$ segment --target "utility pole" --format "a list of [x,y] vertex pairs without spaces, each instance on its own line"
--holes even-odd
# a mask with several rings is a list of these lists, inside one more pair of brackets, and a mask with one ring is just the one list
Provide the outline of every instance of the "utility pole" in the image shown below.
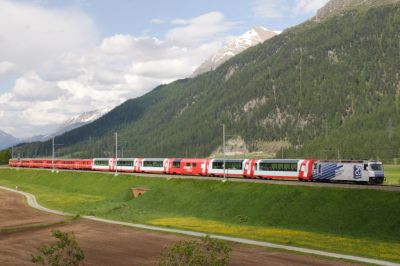
[[118,134],[119,133],[115,132],[115,142],[116,140],[115,147],[115,176],[119,175],[118,174],[118,170],[117,168],[118,166],[117,162],[118,154]]
[[[54,167],[55,169],[54,165],[55,155],[55,146],[61,146],[64,144],[55,144],[55,138],[53,135],[52,140],[52,172],[54,172]],[[58,174],[58,171],[57,172]]]
[[223,136],[223,175],[225,181],[226,178],[226,174],[225,159],[225,124],[222,124]]
[[164,145],[163,141],[163,137],[161,137],[161,156],[165,156],[163,154],[163,143]]

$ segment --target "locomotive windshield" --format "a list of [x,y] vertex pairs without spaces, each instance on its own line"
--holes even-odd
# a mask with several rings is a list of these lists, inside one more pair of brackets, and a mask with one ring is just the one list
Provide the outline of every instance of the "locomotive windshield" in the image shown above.
[[383,168],[382,164],[370,164],[370,169],[374,171],[382,171],[383,169]]

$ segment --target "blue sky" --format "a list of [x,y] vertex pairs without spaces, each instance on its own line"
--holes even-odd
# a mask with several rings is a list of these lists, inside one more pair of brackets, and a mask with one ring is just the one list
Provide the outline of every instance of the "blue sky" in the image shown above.
[[167,1],[157,0],[138,1],[134,0],[74,0],[70,1],[52,0],[0,0],[0,16],[3,20],[0,24],[0,129],[17,137],[27,137],[38,134],[44,134],[54,131],[62,122],[75,115],[83,112],[115,106],[130,98],[142,95],[158,85],[168,83],[174,80],[187,77],[203,62],[231,39],[242,34],[254,26],[263,26],[271,30],[280,31],[300,23],[312,17],[328,0],[251,0],[247,1],[231,0],[204,0],[194,1],[172,0]]
[[[118,0],[114,1],[108,0],[77,0],[73,1],[52,0],[48,1],[38,1],[41,5],[50,7],[61,8],[75,8],[80,9],[92,16],[99,27],[103,37],[109,36],[113,34],[130,34],[137,35],[150,34],[160,37],[168,28],[168,22],[178,18],[187,19],[211,12],[216,11],[223,13],[227,21],[238,22],[237,26],[230,32],[237,35],[242,33],[253,26],[261,25],[273,30],[282,30],[288,27],[299,24],[314,15],[317,8],[323,5],[327,0],[239,0],[200,0],[196,1],[174,0],[160,1],[162,0]],[[156,24],[151,21],[157,19],[165,23]]]

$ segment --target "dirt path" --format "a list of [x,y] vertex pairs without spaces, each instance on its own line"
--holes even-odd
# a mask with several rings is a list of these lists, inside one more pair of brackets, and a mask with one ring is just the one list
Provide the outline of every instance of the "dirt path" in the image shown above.
[[19,194],[13,193],[8,192],[0,189],[0,228],[28,225],[47,223],[55,222],[60,221],[65,219],[65,217],[56,215],[51,215],[31,208],[26,205],[24,196]]
[[[74,232],[78,242],[86,254],[85,265],[156,265],[159,256],[164,249],[177,241],[190,238],[173,234],[153,232],[82,219],[68,224],[54,226],[43,228],[36,228],[10,233],[0,233],[0,265],[33,265],[30,261],[30,255],[36,252],[36,248],[45,243],[51,243],[55,241],[51,234],[51,229],[58,229],[68,232]],[[231,256],[231,265],[355,265],[351,264],[304,255],[282,252],[269,249],[252,247],[236,244],[231,244],[233,249]],[[26,206],[22,196],[14,193],[0,190],[0,229],[16,225],[54,222],[64,218],[34,210]]]

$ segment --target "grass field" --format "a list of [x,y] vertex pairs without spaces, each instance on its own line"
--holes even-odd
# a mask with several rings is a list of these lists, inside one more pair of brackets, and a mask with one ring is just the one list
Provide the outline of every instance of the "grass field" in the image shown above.
[[[17,186],[22,190],[33,193],[37,196],[40,203],[51,208],[84,215],[93,215],[117,220],[167,226],[255,239],[383,259],[400,262],[400,193],[385,191],[272,185],[251,183],[221,182],[202,180],[183,180],[142,177],[135,177],[131,175],[120,175],[116,177],[109,174],[68,172],[52,173],[48,171],[4,169],[0,169],[0,184],[11,187]],[[130,190],[133,187],[146,187],[150,191],[136,199],[132,198]]]
[[386,185],[400,185],[400,165],[384,165],[384,170],[386,178],[385,182],[383,183]]

